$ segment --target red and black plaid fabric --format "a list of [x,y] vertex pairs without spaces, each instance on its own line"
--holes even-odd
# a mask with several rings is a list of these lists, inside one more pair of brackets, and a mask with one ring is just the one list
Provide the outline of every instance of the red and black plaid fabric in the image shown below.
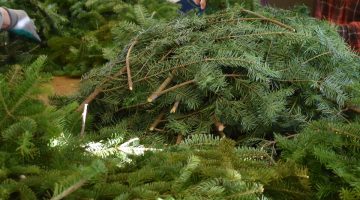
[[339,33],[351,46],[356,52],[360,53],[360,0],[316,0],[314,15],[316,18],[321,19],[327,20],[338,25],[339,25]]

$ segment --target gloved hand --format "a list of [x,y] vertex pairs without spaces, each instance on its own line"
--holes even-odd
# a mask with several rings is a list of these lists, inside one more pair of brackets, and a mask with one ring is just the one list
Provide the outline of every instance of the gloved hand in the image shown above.
[[36,28],[33,21],[30,18],[25,11],[22,10],[6,9],[10,17],[10,25],[8,29],[7,30],[19,36],[38,42],[42,42],[39,36],[36,31]]

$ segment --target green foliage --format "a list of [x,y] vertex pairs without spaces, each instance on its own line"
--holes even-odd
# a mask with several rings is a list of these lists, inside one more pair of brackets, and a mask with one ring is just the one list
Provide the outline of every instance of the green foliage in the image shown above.
[[306,166],[310,172],[310,179],[318,199],[341,199],[345,200],[358,199],[360,196],[360,170],[359,166],[360,160],[359,152],[360,148],[359,144],[360,140],[360,125],[359,121],[347,124],[343,123],[337,123],[326,121],[319,121],[311,124],[293,140],[289,140],[280,136],[276,138],[282,150],[282,154],[285,159],[295,161],[300,164]]
[[[56,179],[73,172],[77,168],[63,161],[65,160],[75,164],[75,161],[79,162],[80,158],[85,165],[89,159],[83,157],[80,153],[75,156],[73,152],[81,152],[75,139],[60,150],[60,148],[50,147],[50,140],[58,137],[64,134],[69,134],[68,129],[64,126],[69,124],[67,115],[75,109],[77,105],[72,104],[61,109],[55,109],[46,105],[39,99],[39,95],[43,93],[43,84],[49,80],[50,76],[42,73],[46,60],[46,56],[42,56],[30,65],[23,67],[16,65],[7,73],[0,75],[0,183],[0,199],[37,199],[37,193],[52,189],[54,182],[44,182],[42,179],[44,174],[51,173],[60,169],[64,170]],[[73,170],[65,171],[64,169],[73,167]]]
[[[357,84],[360,80],[359,59],[345,44],[331,25],[291,12],[268,9],[262,9],[255,13],[238,7],[226,12],[202,17],[189,16],[166,23],[151,19],[145,20],[141,26],[131,23],[124,23],[114,30],[118,45],[113,52],[121,51],[113,60],[101,68],[93,70],[84,77],[80,100],[91,99],[90,110],[95,116],[96,127],[122,122],[130,130],[140,130],[157,129],[160,133],[164,132],[168,135],[190,135],[196,133],[210,133],[214,131],[213,119],[216,119],[227,127],[224,131],[230,133],[234,138],[251,136],[264,137],[272,137],[273,132],[285,133],[298,131],[309,121],[325,118],[332,120],[346,121],[346,116],[344,112],[353,100],[359,97]],[[127,74],[123,70],[128,62],[134,86],[133,91],[129,90]],[[124,49],[121,39],[130,35],[137,34]],[[160,113],[166,113],[155,127],[151,126]],[[180,102],[177,112],[168,114],[176,102]],[[171,82],[164,88],[157,90],[167,78]],[[94,91],[102,91],[93,98]],[[158,99],[151,97],[153,93]]]
[[[121,168],[116,167],[109,171],[107,176],[100,181],[82,188],[72,194],[71,199],[84,198],[109,199],[264,199],[271,198],[273,189],[271,185],[276,184],[278,191],[276,199],[296,199],[309,197],[306,172],[290,163],[282,163],[276,164],[266,152],[250,148],[234,148],[234,142],[227,139],[212,138],[211,136],[195,135],[191,138],[188,138],[178,146],[168,148],[164,148],[160,151],[146,153],[143,157],[135,157],[133,162]],[[294,187],[287,187],[289,183]]]
[[[78,101],[90,97],[90,117],[95,121],[87,128],[85,137],[77,137],[80,130],[80,113],[74,111],[78,105],[65,98],[54,98],[58,103],[56,108],[44,104],[37,98],[49,76],[42,73],[46,59],[42,56],[27,67],[13,66],[9,72],[0,76],[0,199],[236,199],[360,199],[359,156],[360,124],[354,111],[360,100],[359,83],[360,77],[359,58],[347,48],[332,26],[291,12],[274,10],[270,8],[260,9],[255,13],[240,7],[211,15],[182,17],[169,23],[165,21],[175,16],[178,8],[163,1],[149,0],[130,1],[14,0],[3,4],[15,8],[31,8],[28,12],[35,19],[43,38],[48,39],[47,48],[29,46],[25,51],[17,40],[4,44],[2,62],[21,61],[28,63],[38,52],[45,51],[49,54],[48,70],[59,64],[62,72],[77,75],[109,60],[102,68],[93,70],[85,76]],[[225,135],[249,141],[273,139],[273,132],[278,132],[277,140],[270,143],[280,145],[283,160],[278,160],[264,148],[253,148],[236,145],[233,140],[215,138],[208,133],[218,132],[222,125],[226,126]],[[218,1],[210,3],[209,13],[219,8],[227,8],[238,1]],[[123,68],[128,63],[135,89],[130,92]],[[298,132],[305,127],[293,140],[281,135],[291,132]],[[155,93],[161,83],[168,78],[169,85]],[[255,7],[252,1],[241,1],[241,5],[251,8]],[[146,103],[151,93],[158,97]],[[168,114],[171,108],[176,112]],[[178,145],[168,146],[176,141]]]

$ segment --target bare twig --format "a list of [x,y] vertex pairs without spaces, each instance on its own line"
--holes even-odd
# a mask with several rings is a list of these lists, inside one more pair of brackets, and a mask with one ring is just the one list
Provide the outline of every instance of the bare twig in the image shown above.
[[150,131],[154,131],[156,128],[161,122],[165,114],[163,111],[155,120],[151,125],[149,129]]
[[133,89],[133,85],[131,73],[130,62],[130,55],[133,48],[137,42],[137,40],[135,40],[131,45],[128,50],[126,58],[126,66],[127,72],[128,82],[129,90],[132,91]]
[[171,113],[173,114],[174,112],[175,114],[179,106],[180,102],[181,101],[176,101],[173,106],[170,112]]
[[293,32],[296,32],[296,29],[292,28],[292,27],[285,24],[281,22],[274,19],[271,19],[260,14],[246,9],[241,8],[240,11],[243,12],[247,13],[260,18],[263,20],[268,21],[279,26],[289,30]]
[[149,96],[147,100],[149,103],[154,101],[155,100],[159,97],[159,93],[161,92],[170,84],[174,77],[173,73],[171,73],[169,77],[165,80],[153,94],[150,97]]
[[190,80],[179,84],[167,89],[157,93],[157,97],[160,97],[162,95],[175,90],[179,88],[183,87],[187,85],[195,83],[195,80]]
[[85,104],[90,104],[98,95],[104,91],[103,86],[105,84],[114,78],[115,78],[125,73],[126,69],[126,67],[122,67],[117,73],[110,77],[109,77],[101,82],[95,89],[81,104],[77,109],[77,110],[75,111],[80,112],[82,111]]
[[51,200],[60,200],[66,197],[80,188],[86,183],[86,180],[82,180],[78,182],[62,192],[62,193],[56,196],[51,198]]
[[350,110],[359,114],[360,114],[360,107],[354,106],[352,105],[348,107],[349,109]]

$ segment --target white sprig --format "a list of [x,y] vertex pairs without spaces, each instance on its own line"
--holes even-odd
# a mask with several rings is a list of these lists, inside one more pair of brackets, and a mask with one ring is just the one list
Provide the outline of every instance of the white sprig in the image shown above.
[[104,158],[111,156],[114,156],[121,159],[123,163],[124,162],[132,162],[130,161],[132,160],[127,157],[131,155],[135,156],[139,156],[144,155],[145,152],[150,151],[161,151],[161,149],[149,148],[147,148],[142,145],[140,145],[140,139],[138,138],[134,138],[122,144],[123,138],[119,137],[115,135],[115,138],[110,139],[106,142],[102,141],[96,142],[91,142],[84,145],[86,151],[96,156],[98,156]]

